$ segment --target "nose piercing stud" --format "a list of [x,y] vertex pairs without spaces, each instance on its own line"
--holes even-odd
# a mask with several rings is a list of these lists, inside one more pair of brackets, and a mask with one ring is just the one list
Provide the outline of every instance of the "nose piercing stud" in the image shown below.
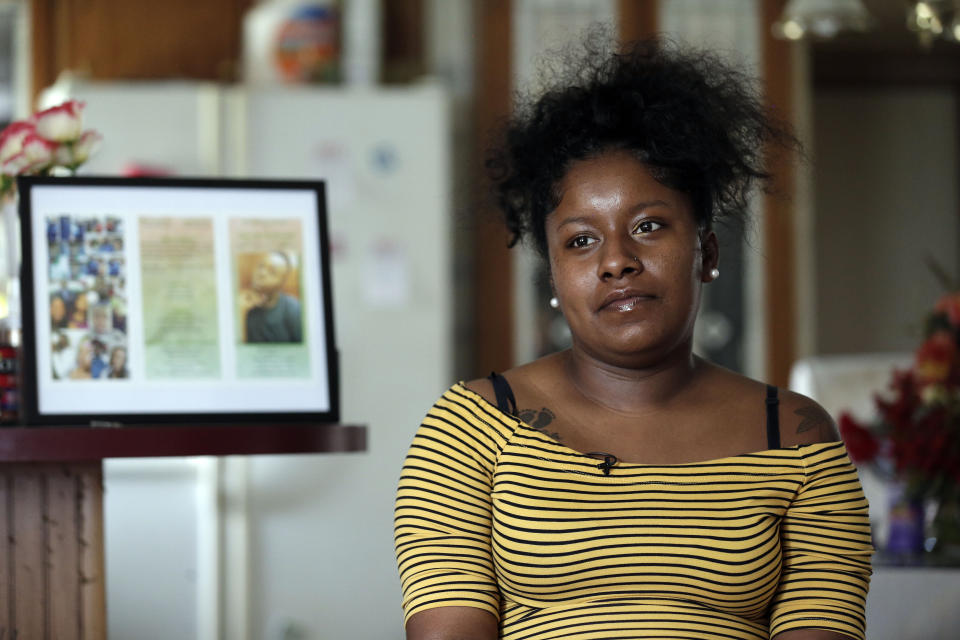
[[559,302],[558,298],[554,296],[550,298],[549,302],[549,306],[554,309],[558,309],[559,307]]
[[720,272],[718,268],[715,267],[710,270],[709,274],[711,278],[711,280],[714,280],[718,278],[720,274]]

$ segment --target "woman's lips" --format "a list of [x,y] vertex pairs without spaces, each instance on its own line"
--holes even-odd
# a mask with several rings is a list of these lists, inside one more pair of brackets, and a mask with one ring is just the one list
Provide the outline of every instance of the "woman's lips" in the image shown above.
[[621,292],[614,292],[605,298],[600,308],[601,311],[606,311],[627,312],[632,311],[640,305],[655,300],[655,296],[642,292],[625,291]]

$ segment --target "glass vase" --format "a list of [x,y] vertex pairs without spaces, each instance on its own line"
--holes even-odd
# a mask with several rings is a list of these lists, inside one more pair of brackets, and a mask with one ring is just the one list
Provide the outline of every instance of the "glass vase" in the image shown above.
[[883,550],[888,563],[908,565],[921,563],[925,542],[923,501],[910,496],[906,490],[906,485],[901,482],[892,482],[888,487],[888,508],[887,517],[888,525],[885,544]]
[[939,501],[936,508],[936,512],[930,524],[927,546],[930,551],[931,559],[934,563],[953,566],[960,566],[960,497],[953,496]]

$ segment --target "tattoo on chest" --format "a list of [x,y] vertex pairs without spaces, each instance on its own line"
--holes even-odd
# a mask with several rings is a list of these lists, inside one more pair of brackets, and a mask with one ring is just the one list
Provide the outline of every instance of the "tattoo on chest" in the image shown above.
[[560,441],[561,437],[558,433],[549,431],[546,427],[552,423],[555,418],[555,414],[544,406],[541,410],[529,409],[523,409],[519,411],[518,418],[522,421],[555,440]]
[[808,406],[797,409],[794,413],[802,418],[800,423],[797,428],[797,433],[801,433],[815,429],[820,431],[828,424],[828,420],[823,411],[816,407]]

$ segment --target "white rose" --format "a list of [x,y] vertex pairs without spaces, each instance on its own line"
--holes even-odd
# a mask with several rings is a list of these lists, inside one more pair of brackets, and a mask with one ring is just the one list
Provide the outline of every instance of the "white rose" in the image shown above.
[[37,133],[44,138],[58,142],[64,142],[75,141],[80,137],[82,129],[82,111],[85,105],[81,102],[74,100],[70,100],[62,104],[37,113],[34,118]]
[[21,152],[23,140],[28,134],[35,132],[35,128],[33,123],[28,121],[14,121],[5,128],[0,134],[0,164],[6,162]]
[[35,171],[41,170],[54,163],[54,159],[59,145],[35,133],[28,133],[23,140],[23,154],[29,163],[29,171]]

